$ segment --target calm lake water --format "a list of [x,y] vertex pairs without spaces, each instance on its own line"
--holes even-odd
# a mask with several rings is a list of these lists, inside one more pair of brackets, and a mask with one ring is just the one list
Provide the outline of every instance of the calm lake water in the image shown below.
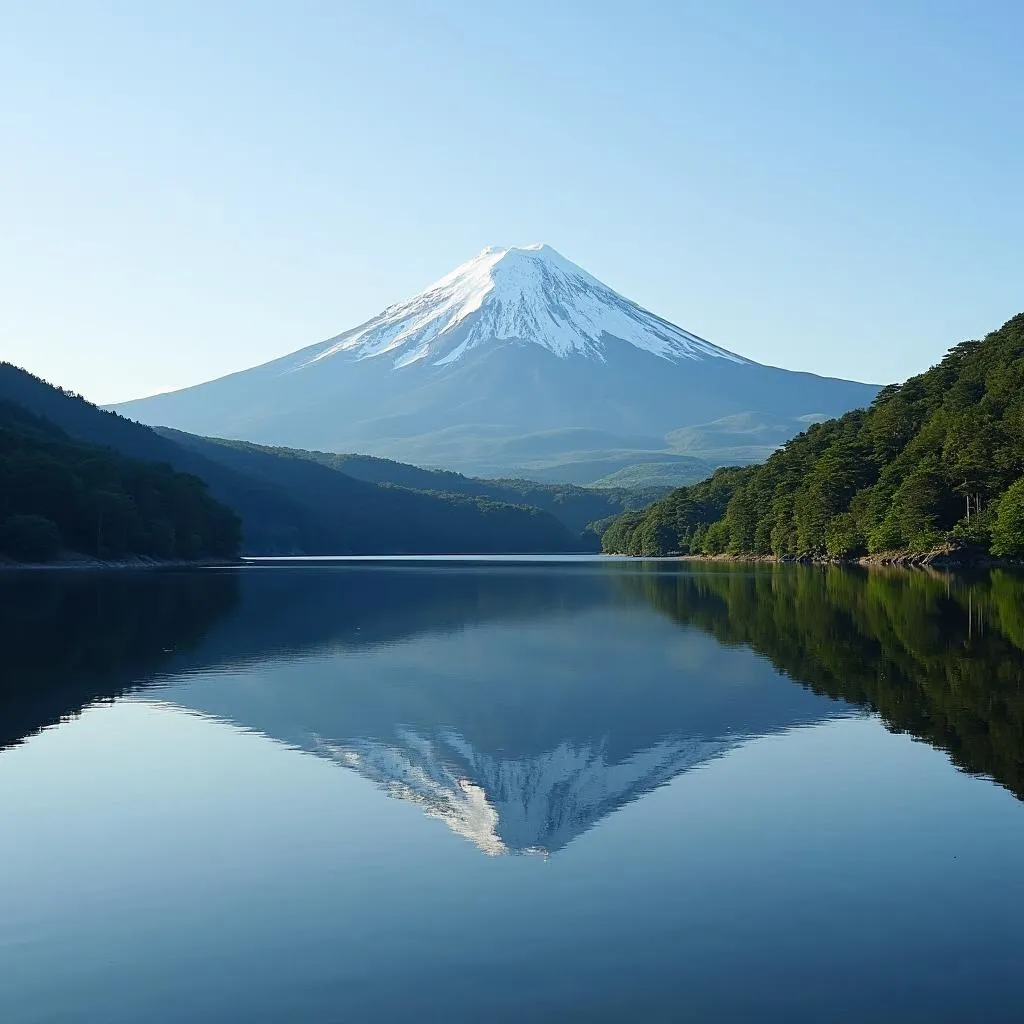
[[7,574],[0,582],[0,1020],[100,1022],[311,1021],[1020,1021],[1024,925],[1024,581],[1002,572],[970,579],[786,567],[743,568],[592,560],[565,562],[341,562],[171,573]]

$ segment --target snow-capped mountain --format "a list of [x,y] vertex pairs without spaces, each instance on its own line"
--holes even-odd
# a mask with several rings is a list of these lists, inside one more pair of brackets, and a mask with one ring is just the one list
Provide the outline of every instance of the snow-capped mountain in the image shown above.
[[397,370],[420,360],[442,366],[455,362],[481,346],[498,342],[533,343],[564,359],[576,355],[605,360],[605,338],[621,339],[638,349],[670,360],[720,358],[738,362],[747,361],[659,318],[612,290],[545,244],[515,248],[489,247],[414,297],[390,307],[365,324],[326,342],[301,367],[348,352],[358,359],[389,357]]
[[[729,461],[761,454],[815,420],[870,402],[876,387],[763,366],[702,339],[628,300],[546,245],[486,249],[412,298],[393,305],[360,326],[266,364],[198,386],[116,406],[117,411],[145,422],[205,434],[301,447],[366,453],[481,474],[510,472],[585,482],[628,463],[672,460],[696,454]],[[701,450],[699,438],[714,436],[715,451]]]

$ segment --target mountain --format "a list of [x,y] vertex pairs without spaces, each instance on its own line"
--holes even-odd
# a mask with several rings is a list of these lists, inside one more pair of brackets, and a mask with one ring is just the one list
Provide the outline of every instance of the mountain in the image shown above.
[[[205,482],[212,497],[235,511],[243,520],[242,552],[249,554],[445,553],[466,552],[560,552],[592,549],[597,538],[584,539],[549,513],[523,503],[498,500],[485,496],[418,491],[366,482],[299,455],[181,435],[171,438],[116,414],[99,409],[83,399],[55,387],[10,364],[0,363],[0,400],[78,441],[107,451],[91,451],[94,458],[115,452],[146,463],[160,463]],[[48,489],[67,482],[52,464],[43,473]],[[4,494],[12,511],[13,489]]]
[[[480,475],[513,475],[587,483],[638,463],[670,463],[707,457],[716,465],[738,458],[731,448],[786,439],[815,418],[826,418],[871,402],[877,387],[756,364],[676,326],[623,297],[545,245],[487,249],[412,298],[392,306],[360,326],[266,364],[184,390],[120,404],[117,411],[142,421],[197,433],[293,447],[360,452]],[[683,428],[711,424],[711,448],[693,447],[704,435],[672,435]],[[722,420],[740,416],[735,430]]]
[[[1024,557],[1024,314],[1020,314],[980,341],[966,341],[952,348],[939,364],[900,385],[884,388],[870,407],[813,426],[772,455],[763,466],[718,473],[707,482],[673,492],[643,513],[626,513],[607,528],[602,540],[607,551],[652,555],[674,552],[846,557],[893,551],[925,552],[943,544],[962,545],[999,556]],[[703,501],[710,484],[717,481],[717,500]]]

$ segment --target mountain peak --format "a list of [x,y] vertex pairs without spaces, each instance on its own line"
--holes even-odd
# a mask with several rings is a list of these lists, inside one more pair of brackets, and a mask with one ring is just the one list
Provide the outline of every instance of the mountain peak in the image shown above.
[[354,451],[482,476],[515,476],[589,483],[638,463],[696,470],[695,456],[742,462],[772,449],[745,427],[724,418],[751,415],[755,424],[771,424],[772,438],[784,439],[807,426],[800,416],[839,414],[872,401],[877,388],[763,366],[711,344],[627,299],[545,243],[485,248],[413,297],[394,304],[360,326],[255,367],[186,390],[116,407],[125,415],[197,433],[329,451]]
[[546,258],[553,257],[561,260],[565,259],[547,243],[536,242],[522,246],[488,246],[478,255],[481,257],[496,256],[500,259],[510,255],[514,258],[517,255],[527,255],[536,258]]
[[416,364],[448,366],[483,344],[529,342],[564,358],[582,356],[604,362],[608,344],[625,344],[671,361],[716,358],[742,363],[747,361],[658,317],[614,291],[543,242],[519,247],[489,246],[411,299],[395,304],[362,325],[310,350],[305,365],[343,354],[362,360],[388,356],[397,370]]

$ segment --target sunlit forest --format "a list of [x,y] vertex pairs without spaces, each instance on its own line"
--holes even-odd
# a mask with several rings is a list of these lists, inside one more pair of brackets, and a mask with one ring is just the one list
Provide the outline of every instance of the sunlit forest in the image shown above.
[[610,523],[603,534],[604,551],[635,555],[714,554],[848,558],[894,550],[926,551],[944,543],[969,547],[1000,557],[1024,556],[1024,314],[1020,314],[981,341],[966,341],[954,347],[938,365],[904,383],[884,388],[870,407],[814,425],[785,445],[760,466],[720,471],[706,481],[676,490],[641,513],[627,512]]

